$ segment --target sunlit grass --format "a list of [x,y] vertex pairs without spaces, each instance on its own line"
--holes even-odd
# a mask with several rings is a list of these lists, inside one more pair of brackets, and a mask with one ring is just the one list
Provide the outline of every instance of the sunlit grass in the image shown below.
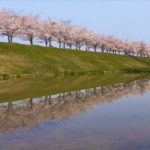
[[31,76],[35,77],[44,76],[50,76],[48,77],[57,76],[62,76],[70,74],[85,74],[90,72],[94,72],[109,73],[116,72],[128,69],[134,69],[134,68],[146,70],[149,69],[150,59],[150,58],[141,58],[139,57],[137,58],[129,56],[123,56],[119,55],[107,54],[91,52],[85,52],[77,50],[71,50],[52,48],[48,48],[40,46],[32,46],[20,44],[13,43],[13,44],[4,43],[0,43],[0,74],[9,75],[10,77]]

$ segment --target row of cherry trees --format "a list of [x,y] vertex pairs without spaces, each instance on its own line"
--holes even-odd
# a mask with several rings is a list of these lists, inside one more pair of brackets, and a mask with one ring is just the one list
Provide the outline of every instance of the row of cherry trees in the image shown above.
[[106,36],[100,35],[92,31],[89,31],[85,28],[77,26],[72,25],[68,23],[55,21],[51,20],[52,19],[44,20],[40,19],[38,16],[28,15],[24,15],[17,13],[9,11],[4,10],[0,12],[0,34],[3,36],[7,36],[8,40],[9,43],[13,42],[13,37],[18,37],[29,41],[32,46],[34,41],[34,40],[38,40],[40,42],[44,42],[46,46],[52,46],[52,42],[57,42],[59,46],[59,48],[63,48],[78,49],[83,49],[88,50],[93,49],[95,52],[98,51],[107,53],[122,54],[138,56],[149,57],[150,55],[150,47],[149,45],[144,43],[145,42],[132,42],[124,40],[121,40],[115,37],[111,36]]

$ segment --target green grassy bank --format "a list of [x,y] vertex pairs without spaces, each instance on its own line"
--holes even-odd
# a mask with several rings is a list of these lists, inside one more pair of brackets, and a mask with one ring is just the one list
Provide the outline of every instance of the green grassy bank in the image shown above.
[[49,48],[38,46],[32,46],[20,44],[16,44],[0,43],[0,77],[1,79],[3,74],[7,79],[7,74],[9,77],[26,76],[56,76],[62,75],[62,76],[66,75],[85,74],[83,73],[91,74],[99,72],[100,73],[108,73],[125,71],[130,73],[143,71],[149,72],[150,64],[150,58],[144,58],[118,55],[89,52],[85,52],[74,50],[69,50],[53,48]]

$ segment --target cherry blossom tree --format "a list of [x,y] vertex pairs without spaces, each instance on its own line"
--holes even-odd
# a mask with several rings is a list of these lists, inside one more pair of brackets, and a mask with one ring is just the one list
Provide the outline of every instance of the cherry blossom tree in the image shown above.
[[74,28],[71,24],[68,28],[68,32],[69,31],[67,35],[65,43],[69,46],[70,49],[72,49],[72,46],[75,45],[74,36]]
[[101,42],[100,34],[99,36],[97,33],[93,33],[92,36],[93,34],[92,43],[92,47],[93,47],[95,52],[96,52],[100,42]]
[[58,28],[58,23],[55,21],[49,19],[47,22],[47,32],[49,36],[48,37],[49,47],[53,46],[52,45],[52,40],[54,40],[56,36]]
[[72,31],[73,26],[67,23],[62,23],[60,30],[61,34],[61,38],[63,43],[63,48],[66,48],[66,44],[71,46],[69,47],[71,48],[72,47],[72,43],[73,33],[72,34],[73,29]]
[[86,50],[94,49],[96,53],[98,48],[99,49],[103,52],[117,54],[122,54],[134,56],[149,57],[150,55],[150,45],[147,44],[143,42],[133,42],[119,39],[113,36],[104,36],[92,31],[90,31],[83,27],[77,26],[75,26],[67,22],[63,22],[51,20],[52,19],[45,20],[41,20],[38,16],[30,15],[22,15],[18,13],[16,13],[12,11],[11,11],[4,10],[0,11],[0,35],[5,36],[8,38],[8,42],[13,42],[13,37],[20,37],[24,39],[29,41],[31,45],[33,45],[34,39],[39,39],[40,42],[44,42],[46,46],[50,46],[51,48],[53,41],[58,42],[59,46],[59,48],[61,48],[63,43],[63,48],[67,48],[68,46],[71,50],[73,46],[77,49],[79,50],[85,46]]
[[63,49],[64,47],[65,49],[67,44],[70,48],[71,49],[73,45],[74,41],[74,35],[73,26],[67,22],[59,22],[57,25],[56,35],[55,36],[56,40],[59,44],[59,48],[61,48],[62,46],[63,43]]
[[115,38],[112,36],[107,36],[106,39],[106,44],[107,42],[106,47],[106,52],[108,53],[112,52],[115,53]]
[[103,35],[102,34],[99,38],[99,42],[98,46],[103,54],[103,52],[104,52],[107,47],[106,37]]
[[33,45],[33,42],[34,38],[38,37],[39,35],[40,25],[40,21],[38,17],[37,16],[29,15],[27,16],[22,16],[22,21],[23,19],[22,24],[22,26],[20,30],[20,33],[19,33],[22,38],[23,36],[23,39],[28,40],[29,40],[30,44]]
[[87,31],[85,28],[81,27],[74,26],[73,31],[73,38],[76,49],[81,49],[81,48],[85,43],[85,36],[87,35],[85,35]]
[[21,16],[16,13],[15,13],[11,11],[4,10],[0,12],[0,31],[1,35],[7,36],[8,40],[8,42],[13,42],[13,36],[14,38],[17,34],[18,36],[18,32],[20,28],[22,25],[22,21]]
[[91,31],[85,31],[84,36],[84,42],[86,51],[90,50],[91,46],[91,37],[90,39],[91,35]]
[[150,45],[146,44],[146,48],[145,53],[146,53],[146,57],[150,57]]
[[140,55],[141,56],[145,57],[146,56],[146,52],[147,46],[144,42],[140,42],[139,45],[139,51],[138,51]]
[[53,41],[56,37],[57,32],[58,28],[58,23],[54,21],[48,20],[44,21],[46,20],[42,21],[44,20],[40,20],[39,27],[39,39],[40,39],[45,42],[45,45],[48,46],[48,43],[51,48],[52,44],[52,39]]
[[[56,36],[55,36],[57,43],[58,41],[59,47],[60,48],[62,48],[62,44],[64,40],[64,37],[63,39],[65,32],[65,28],[64,30],[65,27],[63,26],[65,25],[59,22],[57,25],[57,27]],[[64,44],[64,46],[65,46],[65,45]]]
[[39,33],[38,38],[43,41],[44,41],[46,48],[48,46],[49,38],[49,31],[47,21],[40,20],[39,25]]

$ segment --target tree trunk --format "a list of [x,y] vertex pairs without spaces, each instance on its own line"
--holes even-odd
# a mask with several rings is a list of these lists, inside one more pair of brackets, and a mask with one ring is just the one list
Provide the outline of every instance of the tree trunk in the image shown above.
[[33,37],[30,37],[29,42],[30,40],[30,45],[33,45]]
[[78,43],[76,41],[76,51],[78,48]]
[[53,46],[52,45],[52,38],[50,36],[49,41],[49,47]]
[[63,43],[63,47],[65,50],[66,46],[65,43]]
[[70,51],[72,49],[72,45],[70,43],[69,48],[70,46]]
[[59,42],[59,48],[61,48],[61,41],[59,40],[58,44]]
[[10,37],[11,36],[7,35],[8,43],[10,43],[11,42]]
[[14,42],[13,41],[13,36],[10,36],[10,43]]
[[48,44],[48,39],[46,37],[45,41],[45,45],[47,48]]
[[101,50],[102,54],[104,51],[104,49],[102,47]]
[[8,102],[8,111],[10,112],[12,108],[13,104],[11,100]]
[[81,50],[81,46],[79,45],[78,49]]
[[78,99],[78,91],[75,91],[75,99]]
[[94,51],[97,52],[97,46],[94,46]]
[[31,97],[29,101],[30,108],[33,108],[33,99]]
[[86,51],[88,51],[88,47],[86,45]]
[[86,51],[88,51],[88,43],[86,43]]

